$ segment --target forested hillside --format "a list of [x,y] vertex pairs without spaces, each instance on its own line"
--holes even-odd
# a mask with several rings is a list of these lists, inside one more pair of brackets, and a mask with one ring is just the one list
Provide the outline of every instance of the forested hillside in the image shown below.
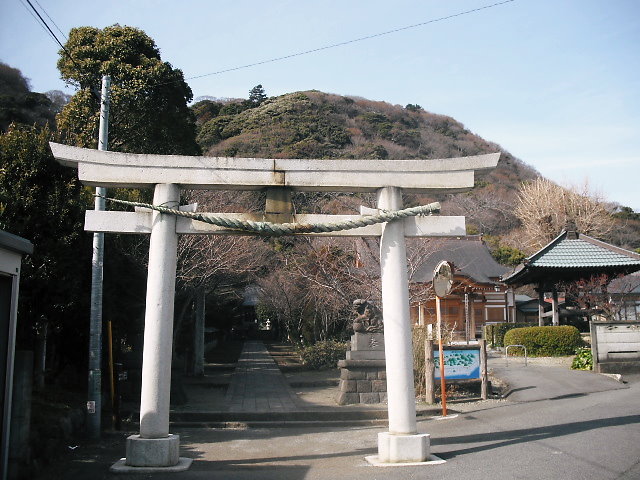
[[[525,248],[515,230],[520,224],[514,209],[522,183],[538,177],[538,172],[499,146],[474,134],[453,118],[428,112],[418,105],[410,104],[404,107],[383,102],[313,91],[296,92],[269,98],[259,84],[250,93],[248,99],[201,100],[192,106],[198,128],[197,141],[205,155],[250,157],[287,158],[396,159],[428,159],[466,156],[501,151],[501,159],[496,169],[478,178],[474,190],[461,194],[406,199],[408,203],[417,203],[436,199],[443,203],[443,214],[466,215],[469,232],[501,237],[513,246]],[[618,207],[619,213],[614,216],[618,225],[604,239],[630,249],[640,248],[640,221],[633,215],[625,214],[625,207]],[[616,206],[610,206],[609,211],[616,211]],[[501,241],[493,239],[494,247]]]
[[537,177],[536,171],[496,145],[485,140],[466,129],[462,124],[450,117],[429,113],[417,105],[400,106],[353,97],[348,97],[307,90],[256,101],[219,102],[204,99],[193,106],[199,128],[197,139],[205,155],[280,158],[295,158],[392,159],[429,159],[467,156],[502,151],[498,169],[477,180],[477,186],[472,193],[435,198],[445,202],[445,213],[470,215],[473,230],[495,235],[517,225],[512,208],[520,182]]

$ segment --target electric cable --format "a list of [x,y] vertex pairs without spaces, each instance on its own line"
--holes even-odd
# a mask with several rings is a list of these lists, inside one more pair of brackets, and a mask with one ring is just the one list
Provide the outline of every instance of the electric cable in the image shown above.
[[42,11],[56,28],[58,31],[65,39],[66,40],[67,38],[63,31],[60,28],[55,22],[53,19],[37,0],[34,0],[35,2]]
[[394,29],[387,31],[369,35],[308,50],[278,57],[273,58],[227,69],[185,78],[184,80],[192,80],[220,74],[284,60],[313,53],[363,41],[407,30],[450,19],[513,2],[517,0],[505,0],[496,3],[445,16],[419,23]]
[[[48,24],[33,5],[30,0],[19,0],[22,1],[26,1],[29,6],[34,13],[40,21],[41,25],[43,25],[54,40],[61,48],[65,54],[78,69],[81,69],[81,66],[77,63],[73,57],[63,44],[58,38]],[[100,95],[96,92],[95,87],[90,87],[89,90],[92,96],[99,102],[101,101]],[[60,29],[56,24],[56,28]],[[48,14],[44,13],[48,16]]]

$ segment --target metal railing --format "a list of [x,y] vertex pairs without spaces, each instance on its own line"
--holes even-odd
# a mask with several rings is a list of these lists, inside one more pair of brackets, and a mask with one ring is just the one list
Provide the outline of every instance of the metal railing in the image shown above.
[[514,347],[519,347],[524,349],[524,357],[525,361],[524,365],[527,366],[527,350],[525,346],[523,345],[507,345],[505,349],[505,358],[506,366],[508,366],[508,352],[509,348]]

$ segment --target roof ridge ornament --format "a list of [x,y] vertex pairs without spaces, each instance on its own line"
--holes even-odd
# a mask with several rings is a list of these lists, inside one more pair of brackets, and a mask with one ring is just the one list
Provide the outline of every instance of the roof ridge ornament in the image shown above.
[[579,234],[577,228],[576,221],[572,218],[568,218],[565,225],[566,239],[571,240],[578,240],[579,238]]

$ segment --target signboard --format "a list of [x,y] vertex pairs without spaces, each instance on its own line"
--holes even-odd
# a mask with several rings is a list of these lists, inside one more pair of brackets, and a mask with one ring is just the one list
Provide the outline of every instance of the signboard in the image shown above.
[[[480,349],[458,349],[454,348],[444,350],[445,379],[450,380],[468,380],[481,378],[480,359]],[[439,355],[434,352],[435,372],[435,379],[440,379],[440,363]]]

